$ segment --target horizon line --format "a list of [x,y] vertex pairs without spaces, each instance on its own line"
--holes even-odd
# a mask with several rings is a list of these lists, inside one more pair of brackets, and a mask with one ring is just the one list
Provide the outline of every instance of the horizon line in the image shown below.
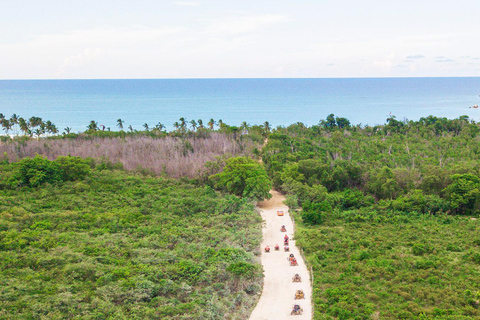
[[391,77],[375,77],[377,76],[369,77],[194,77],[190,78],[186,77],[170,78],[127,78],[64,78],[66,79],[58,78],[34,78],[4,79],[0,79],[0,81],[66,81],[89,80],[240,80],[238,79],[252,80],[259,79],[257,80],[278,79],[415,79],[438,78],[480,78],[480,75],[476,76],[415,76],[407,77],[409,76]]

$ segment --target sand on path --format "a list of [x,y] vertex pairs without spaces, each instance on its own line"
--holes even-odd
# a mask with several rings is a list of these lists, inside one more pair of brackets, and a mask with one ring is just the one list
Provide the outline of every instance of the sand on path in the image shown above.
[[[279,193],[275,191],[271,191],[273,196],[270,200],[262,202],[258,205],[262,217],[265,222],[263,229],[263,240],[261,245],[262,253],[261,260],[264,270],[264,284],[262,294],[256,307],[250,317],[251,320],[312,319],[311,294],[311,289],[310,276],[304,260],[303,260],[293,238],[293,224],[288,212],[288,207],[283,204],[285,198]],[[290,252],[284,252],[283,247],[283,240],[285,233],[280,231],[281,225],[285,225],[287,230],[286,234],[290,237]],[[290,315],[292,308],[294,304],[299,304],[303,309],[303,314],[294,316]],[[290,266],[287,258],[290,253],[293,253],[298,262],[298,266]],[[305,295],[305,299],[295,300],[295,292],[300,289],[303,290]],[[298,283],[293,283],[292,278],[296,272],[302,277],[302,282]],[[271,249],[270,253],[265,253],[264,249],[267,244]],[[283,210],[284,216],[277,216],[277,210]],[[275,251],[274,249],[275,244],[279,244],[281,251]]]

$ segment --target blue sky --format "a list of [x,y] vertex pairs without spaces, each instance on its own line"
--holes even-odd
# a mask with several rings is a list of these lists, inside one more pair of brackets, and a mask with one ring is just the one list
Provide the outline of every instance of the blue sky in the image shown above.
[[475,0],[439,1],[417,1],[405,0],[392,5],[384,1],[307,1],[265,0],[259,1],[181,0],[177,1],[129,0],[75,0],[1,0],[0,5],[0,79],[131,78],[211,78],[234,77],[396,77],[437,76],[480,76],[480,2]]

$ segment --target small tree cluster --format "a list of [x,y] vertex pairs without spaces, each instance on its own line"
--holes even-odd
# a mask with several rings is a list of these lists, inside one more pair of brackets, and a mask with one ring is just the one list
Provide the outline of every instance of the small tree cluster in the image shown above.
[[51,161],[38,155],[33,158],[25,158],[15,164],[16,169],[14,175],[12,176],[11,183],[14,186],[18,185],[32,187],[37,187],[45,183],[54,183],[64,181],[71,181],[80,180],[89,174],[91,170],[87,160],[77,157],[72,157],[70,156],[57,158],[55,161]]

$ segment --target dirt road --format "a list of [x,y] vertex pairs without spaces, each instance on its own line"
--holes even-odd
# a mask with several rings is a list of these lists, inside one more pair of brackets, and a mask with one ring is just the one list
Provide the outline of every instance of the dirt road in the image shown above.
[[[249,320],[312,319],[311,312],[311,291],[310,278],[306,265],[295,244],[293,237],[293,227],[292,222],[289,216],[288,209],[283,203],[284,197],[276,191],[271,191],[273,197],[268,201],[263,202],[259,204],[262,217],[266,224],[263,229],[262,255],[261,259],[265,274],[263,291],[260,299]],[[293,253],[298,262],[298,266],[290,266],[287,260],[289,253],[283,251],[283,238],[285,233],[279,231],[282,225],[286,226],[288,236],[290,237],[290,253]],[[303,314],[294,316],[290,315],[294,304],[299,304],[303,309]],[[305,299],[295,300],[295,292],[300,289],[305,292]],[[296,272],[302,277],[302,282],[298,283],[292,283],[292,277]],[[271,249],[270,253],[265,253],[263,249],[268,244]],[[275,244],[280,244],[281,251],[274,251]],[[283,210],[284,216],[277,216],[277,210]]]

